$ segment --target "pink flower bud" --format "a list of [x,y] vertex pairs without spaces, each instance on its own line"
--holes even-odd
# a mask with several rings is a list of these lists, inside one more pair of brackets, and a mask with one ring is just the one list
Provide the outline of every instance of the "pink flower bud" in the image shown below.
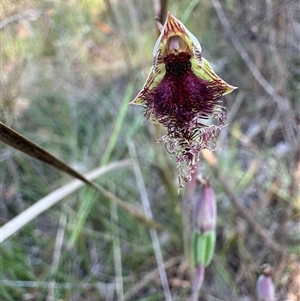
[[206,181],[206,182],[203,186],[202,190],[198,199],[196,202],[194,214],[194,221],[196,230],[198,230],[201,234],[206,233],[215,229],[216,223],[216,217],[217,213],[216,206],[216,201],[214,192],[210,185],[208,181]]
[[275,289],[273,281],[271,275],[271,270],[269,266],[266,268],[265,268],[262,275],[260,275],[257,281],[256,288],[258,296],[261,300],[266,301],[274,301]]

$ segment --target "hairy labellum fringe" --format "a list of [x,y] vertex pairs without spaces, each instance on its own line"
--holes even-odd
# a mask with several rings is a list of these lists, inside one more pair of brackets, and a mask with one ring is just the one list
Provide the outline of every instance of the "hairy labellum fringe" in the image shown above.
[[190,135],[187,140],[187,132],[183,131],[171,132],[157,140],[157,143],[164,143],[165,147],[167,151],[173,159],[177,162],[177,166],[179,170],[178,180],[179,182],[179,189],[184,187],[183,183],[191,181],[191,175],[196,171],[198,163],[201,150],[205,149],[216,150],[216,141],[220,131],[225,125],[217,125],[207,126],[203,124],[199,128],[199,124],[195,123],[191,131],[188,131]]

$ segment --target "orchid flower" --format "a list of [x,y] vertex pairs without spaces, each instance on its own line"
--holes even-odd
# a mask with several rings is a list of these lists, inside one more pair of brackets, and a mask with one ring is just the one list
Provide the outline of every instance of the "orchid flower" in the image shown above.
[[[161,124],[167,129],[167,134],[157,141],[164,143],[168,152],[176,161],[180,170],[179,181],[179,187],[183,188],[183,181],[188,182],[191,178],[191,174],[195,171],[201,150],[206,148],[211,149],[215,148],[216,139],[220,130],[224,125],[226,110],[221,104],[221,97],[231,92],[237,88],[230,85],[217,76],[206,59],[202,57],[200,43],[190,31],[175,17],[168,13],[167,20],[153,49],[154,61],[153,66],[143,87],[131,104],[145,106],[145,115],[150,122]],[[217,118],[219,125],[206,125],[204,119]]]

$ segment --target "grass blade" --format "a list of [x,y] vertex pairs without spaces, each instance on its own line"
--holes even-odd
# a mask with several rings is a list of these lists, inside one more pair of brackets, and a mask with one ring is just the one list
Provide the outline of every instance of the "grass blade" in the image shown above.
[[[8,238],[14,234],[32,220],[60,201],[68,195],[72,193],[81,187],[85,185],[82,181],[74,180],[69,183],[59,188],[37,202],[25,210],[20,214],[8,222],[0,228],[0,243],[4,242]],[[98,168],[90,172],[85,175],[90,180],[97,178],[102,175],[112,170],[130,165],[130,161],[128,160],[112,163],[103,167]]]

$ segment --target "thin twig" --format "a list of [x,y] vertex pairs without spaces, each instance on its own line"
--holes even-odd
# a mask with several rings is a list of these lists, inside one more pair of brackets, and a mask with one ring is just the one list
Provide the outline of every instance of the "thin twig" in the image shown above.
[[[124,297],[124,300],[133,300],[133,297],[141,290],[150,282],[158,278],[159,272],[158,268],[153,271],[146,274],[140,281],[135,283],[133,287],[129,290],[127,291]],[[173,258],[165,262],[165,269],[168,269],[180,262],[182,259],[181,255],[177,257]]]
[[[130,142],[128,146],[129,146],[129,151],[131,156],[134,160],[133,166],[134,172],[136,179],[137,184],[140,194],[144,210],[145,215],[148,219],[153,220],[153,216],[148,196],[141,171],[137,160],[137,156],[135,148],[133,142]],[[156,229],[150,229],[150,234],[156,259],[160,277],[162,284],[166,301],[172,301],[172,298],[165,269],[162,253],[160,246],[160,244],[157,233]]]
[[159,21],[160,23],[164,23],[167,9],[167,0],[153,0],[153,6],[154,10],[155,20]]

